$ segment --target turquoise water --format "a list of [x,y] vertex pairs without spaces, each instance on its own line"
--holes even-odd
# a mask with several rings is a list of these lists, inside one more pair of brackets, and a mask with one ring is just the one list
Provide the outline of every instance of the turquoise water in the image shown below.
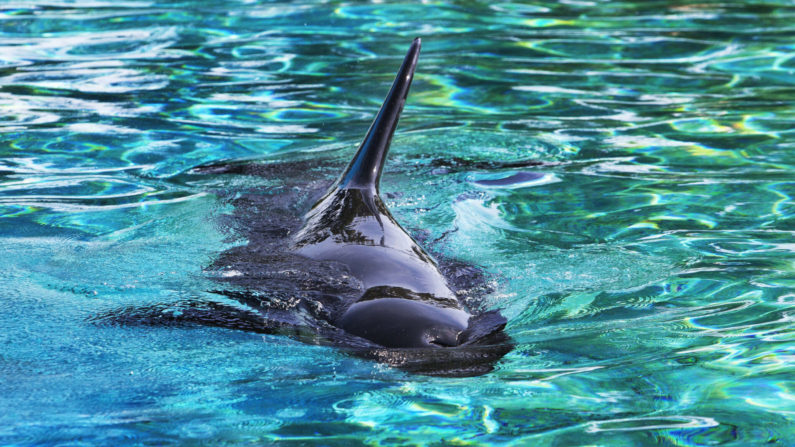
[[[202,444],[371,445],[795,445],[795,170],[795,6],[789,1],[682,1],[443,2],[422,4],[313,2],[93,0],[5,0],[0,11],[0,445],[198,445]],[[278,189],[283,179],[232,175],[190,175],[195,166],[232,161],[317,160],[318,167],[344,163],[363,137],[413,37],[423,38],[423,53],[381,186],[394,216],[416,235],[440,242],[430,249],[481,266],[491,280],[486,306],[503,309],[515,347],[490,373],[473,379],[418,376],[327,347],[304,344],[291,338],[204,327],[129,327],[92,324],[92,316],[123,307],[193,300],[226,302],[206,271],[221,252],[247,242],[230,222],[236,191]],[[538,181],[504,187],[475,183],[521,172],[544,174]],[[319,181],[333,179],[337,173],[318,168]]]

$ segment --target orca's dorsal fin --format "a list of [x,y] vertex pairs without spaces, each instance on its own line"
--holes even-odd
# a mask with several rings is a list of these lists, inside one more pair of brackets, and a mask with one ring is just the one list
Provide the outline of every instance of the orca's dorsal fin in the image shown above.
[[342,189],[374,189],[377,194],[381,174],[391,142],[407,97],[414,74],[420,52],[421,42],[420,38],[415,38],[404,60],[389,92],[379,112],[350,164],[345,171],[338,186]]

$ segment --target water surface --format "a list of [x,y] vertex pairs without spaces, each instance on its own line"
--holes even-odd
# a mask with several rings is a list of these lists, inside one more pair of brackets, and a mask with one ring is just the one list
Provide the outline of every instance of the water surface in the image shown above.
[[[794,444],[795,402],[795,200],[795,6],[786,1],[685,1],[435,2],[412,5],[389,2],[125,1],[12,0],[0,3],[0,216],[0,443],[10,445],[294,444],[299,445],[731,445]],[[245,190],[277,191],[283,179],[230,175],[191,176],[193,167],[226,161],[317,159],[319,181],[335,177],[322,164],[347,160],[367,130],[413,37],[423,38],[423,53],[381,186],[395,217],[416,236],[435,243],[430,249],[480,266],[492,280],[487,306],[503,309],[515,347],[489,374],[473,378],[442,378],[413,375],[327,347],[307,345],[289,338],[202,327],[116,327],[91,324],[90,316],[125,306],[196,300],[223,301],[205,270],[226,248],[246,242],[225,218],[235,211],[228,195]]]

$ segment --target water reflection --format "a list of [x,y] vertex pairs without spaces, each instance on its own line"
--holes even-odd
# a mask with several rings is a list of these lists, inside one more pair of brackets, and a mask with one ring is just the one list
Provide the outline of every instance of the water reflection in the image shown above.
[[[0,239],[4,310],[0,315],[1,377],[5,400],[0,437],[5,444],[52,444],[79,441],[103,444],[214,442],[288,442],[332,444],[445,442],[584,445],[792,443],[792,269],[794,57],[790,35],[794,10],[788,2],[585,2],[393,4],[389,3],[101,1],[40,0],[0,4]],[[422,36],[426,51],[393,150],[383,194],[398,220],[435,253],[459,257],[489,274],[488,304],[510,317],[509,332],[518,345],[490,374],[477,378],[418,378],[331,350],[272,337],[193,328],[148,329],[98,328],[85,323],[91,314],[120,305],[214,299],[202,270],[232,245],[246,243],[227,219],[236,191],[282,196],[285,186],[278,168],[255,180],[246,174],[190,177],[190,169],[226,160],[284,162],[303,156],[311,182],[332,180],[371,121],[406,42]]]

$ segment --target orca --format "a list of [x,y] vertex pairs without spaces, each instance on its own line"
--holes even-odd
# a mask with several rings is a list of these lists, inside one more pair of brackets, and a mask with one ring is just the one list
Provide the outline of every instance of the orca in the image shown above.
[[336,261],[346,265],[352,275],[363,283],[365,290],[362,296],[348,307],[333,324],[347,332],[389,348],[435,348],[460,346],[466,341],[468,322],[472,316],[464,309],[448,286],[434,259],[410,237],[390,213],[380,196],[380,181],[389,149],[410,89],[421,49],[421,39],[413,41],[381,108],[352,160],[339,179],[306,216],[306,223],[294,238],[294,250],[303,256],[317,260]]
[[[97,322],[120,324],[169,325],[200,324],[262,333],[287,335],[306,342],[341,347],[354,354],[414,372],[431,375],[468,376],[485,373],[513,347],[503,330],[507,321],[497,310],[467,309],[447,279],[457,282],[455,289],[472,289],[484,283],[482,272],[461,262],[446,262],[444,268],[394,219],[380,195],[380,181],[392,140],[408,95],[420,54],[421,39],[414,39],[382,106],[350,163],[303,216],[293,216],[302,188],[275,188],[273,193],[254,192],[235,199],[239,225],[248,232],[248,244],[231,248],[220,256],[212,267],[216,281],[235,287],[213,291],[244,304],[245,310],[216,302],[187,301],[120,310],[92,318]],[[314,159],[291,167],[277,164],[233,164],[204,166],[193,170],[190,175],[241,174],[272,178],[292,171],[304,186],[312,175]]]

